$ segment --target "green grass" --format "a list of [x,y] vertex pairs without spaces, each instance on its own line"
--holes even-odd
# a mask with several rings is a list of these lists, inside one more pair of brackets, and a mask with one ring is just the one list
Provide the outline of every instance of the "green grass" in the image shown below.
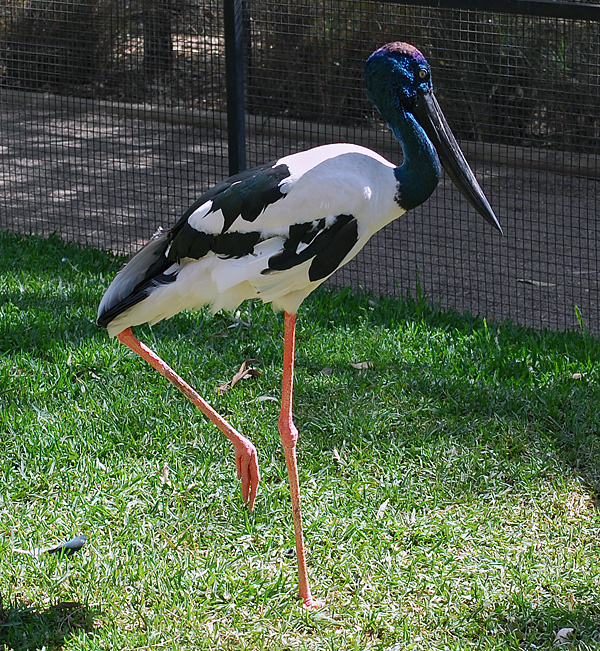
[[[326,600],[326,609],[311,614],[299,606],[287,479],[276,426],[279,397],[282,343],[282,318],[258,304],[243,306],[238,327],[233,314],[188,313],[139,333],[256,445],[263,477],[254,514],[242,505],[230,443],[158,374],[93,324],[98,300],[121,262],[104,253],[47,240],[0,234],[0,558],[0,649],[368,650],[552,649],[559,629],[574,628],[567,649],[600,649],[600,516],[597,505],[600,483],[600,343],[588,334],[539,332],[439,310],[423,302],[378,300],[349,292],[316,292],[299,314],[295,414],[300,431],[299,458],[312,591]],[[84,550],[70,558],[46,555],[38,559],[16,551],[63,541],[80,532],[90,537]],[[262,377],[243,381],[221,397],[215,392],[249,356],[262,360]],[[372,362],[366,370],[352,367],[359,362]]]

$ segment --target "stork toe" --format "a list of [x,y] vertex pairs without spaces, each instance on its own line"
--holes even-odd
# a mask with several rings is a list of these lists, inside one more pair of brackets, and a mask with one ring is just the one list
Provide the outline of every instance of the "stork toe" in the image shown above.
[[324,608],[326,604],[324,600],[314,598],[311,596],[303,598],[303,603],[304,607],[311,611],[315,611]]

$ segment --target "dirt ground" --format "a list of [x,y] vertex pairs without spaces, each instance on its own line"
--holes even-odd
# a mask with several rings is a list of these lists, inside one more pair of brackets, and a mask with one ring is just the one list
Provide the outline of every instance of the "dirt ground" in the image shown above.
[[[330,280],[329,284],[361,286],[376,293],[397,295],[416,294],[419,288],[432,302],[500,321],[505,319],[536,328],[579,329],[576,305],[587,328],[600,334],[598,228],[600,179],[584,178],[519,167],[474,164],[475,171],[506,233],[501,237],[468,207],[446,179],[426,204],[396,221],[374,237],[362,253]],[[63,238],[120,252],[132,252],[160,226],[168,227],[203,190],[227,175],[226,134],[204,126],[176,125],[77,109],[62,109],[51,114],[47,109],[0,101],[0,184],[0,229],[47,235],[57,231]],[[248,146],[249,164],[257,164],[314,144],[298,139],[251,136]]]

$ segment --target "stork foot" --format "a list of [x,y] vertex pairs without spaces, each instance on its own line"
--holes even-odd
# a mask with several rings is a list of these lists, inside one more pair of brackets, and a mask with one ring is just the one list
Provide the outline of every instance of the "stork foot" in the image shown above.
[[325,607],[325,600],[316,599],[310,596],[303,599],[303,605],[309,610],[314,611],[319,610]]
[[241,437],[240,439],[233,441],[235,450],[237,474],[242,483],[242,496],[244,503],[247,503],[250,511],[253,511],[255,501],[260,480],[257,451],[254,445],[245,437]]

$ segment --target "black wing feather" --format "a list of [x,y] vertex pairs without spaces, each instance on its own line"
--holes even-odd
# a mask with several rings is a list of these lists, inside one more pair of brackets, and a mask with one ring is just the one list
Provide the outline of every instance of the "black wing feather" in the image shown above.
[[[281,251],[270,259],[268,267],[263,273],[270,273],[290,269],[313,258],[309,271],[309,278],[312,282],[325,278],[335,271],[354,246],[358,240],[358,227],[356,219],[351,215],[342,214],[337,216],[330,225],[326,227],[326,221],[322,219],[308,224],[299,224],[290,228],[290,234]],[[301,244],[308,244],[303,249],[299,250]]]

